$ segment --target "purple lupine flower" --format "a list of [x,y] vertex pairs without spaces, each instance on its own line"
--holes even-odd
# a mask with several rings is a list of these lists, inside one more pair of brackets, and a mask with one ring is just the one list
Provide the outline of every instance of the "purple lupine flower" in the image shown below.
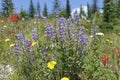
[[84,48],[87,44],[88,40],[88,37],[85,33],[85,31],[84,26],[83,29],[82,27],[77,35],[77,38],[78,44],[76,45],[80,46],[80,54],[81,56],[84,55]]
[[47,25],[46,28],[46,32],[48,37],[51,38],[54,36],[54,31],[53,26],[49,25]]
[[78,34],[78,40],[79,40],[81,45],[83,46],[86,45],[87,41],[88,41],[88,37],[85,33],[85,31],[84,27],[82,28],[81,28]]
[[15,44],[13,48],[14,53],[15,53],[17,56],[20,51],[18,45],[19,44]]
[[79,37],[82,35],[84,35],[85,31],[84,27],[82,27],[79,31],[77,35],[77,39],[79,42]]
[[67,20],[63,17],[61,17],[59,21],[61,23],[65,23],[66,21]]
[[41,15],[41,17],[44,21],[45,20],[47,19],[48,18],[43,15]]
[[65,29],[63,27],[59,27],[59,33],[61,38],[63,38],[64,37],[66,33],[65,34]]
[[78,13],[77,13],[74,14],[74,19],[77,25],[78,23],[79,25],[80,17]]
[[67,21],[68,21],[68,26],[71,26],[72,24],[72,18],[70,16]]
[[83,35],[85,33],[85,29],[86,28],[82,27],[79,32],[80,35]]
[[71,40],[73,36],[72,37],[71,31],[73,30],[72,25],[72,20],[73,20],[70,16],[67,21],[68,23],[68,27],[67,25],[68,29],[68,36],[70,40]]
[[31,46],[30,40],[26,39],[24,41],[24,47],[26,51],[30,51],[30,44]]
[[63,17],[61,17],[59,21],[60,26],[61,26],[65,27],[66,21],[67,20]]
[[37,34],[37,30],[34,28],[32,31],[32,40],[36,40],[38,35]]
[[82,45],[86,45],[86,44],[88,40],[88,36],[86,35],[80,35],[79,38],[79,40]]
[[60,37],[62,40],[65,36],[66,32],[65,31],[66,19],[63,17],[61,17],[59,21],[59,31]]
[[23,33],[21,32],[17,34],[17,38],[22,44],[23,42]]

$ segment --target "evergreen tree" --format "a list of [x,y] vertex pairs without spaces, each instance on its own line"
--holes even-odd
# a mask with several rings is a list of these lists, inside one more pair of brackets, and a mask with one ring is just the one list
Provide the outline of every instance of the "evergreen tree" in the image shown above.
[[23,5],[21,5],[20,13],[21,12],[23,11]]
[[34,18],[35,11],[34,7],[33,2],[34,1],[30,0],[30,4],[29,11],[29,17]]
[[37,4],[37,13],[40,17],[40,5],[38,1]]
[[44,7],[43,14],[44,16],[48,16],[47,7],[46,3],[45,2]]
[[12,14],[14,11],[14,5],[12,1],[13,0],[9,0],[9,6],[8,4],[10,14]]
[[66,16],[68,19],[70,15],[71,17],[71,13],[70,4],[69,0],[67,0],[66,5]]
[[2,11],[1,12],[1,7],[0,10],[0,15]]
[[111,22],[115,20],[117,14],[116,11],[116,5],[114,0],[111,0],[110,5],[110,20]]
[[116,14],[117,12],[116,16],[119,20],[120,18],[120,0],[118,0],[117,3],[117,7]]
[[84,12],[82,6],[80,6],[80,18],[82,19],[84,15]]
[[92,13],[94,13],[98,11],[97,0],[93,0],[93,2]]
[[13,0],[2,0],[2,12],[3,16],[7,17],[11,15],[13,13],[14,9],[14,5],[12,1]]
[[54,0],[53,5],[53,13],[58,14],[59,14],[61,9],[61,5],[59,0]]
[[82,6],[81,4],[80,11],[80,17],[82,20],[84,16],[85,17],[86,16],[84,11],[82,7]]
[[114,18],[114,12],[115,14],[114,9],[115,11],[114,6],[113,0],[104,0],[104,9],[103,20],[104,22],[108,22],[108,23],[112,21]]
[[104,17],[104,22],[109,22],[109,13],[110,7],[109,9],[110,4],[107,3],[110,3],[110,0],[104,0],[104,13],[103,17],[104,15],[103,19]]
[[87,16],[89,19],[92,13],[92,9],[91,6],[87,3]]

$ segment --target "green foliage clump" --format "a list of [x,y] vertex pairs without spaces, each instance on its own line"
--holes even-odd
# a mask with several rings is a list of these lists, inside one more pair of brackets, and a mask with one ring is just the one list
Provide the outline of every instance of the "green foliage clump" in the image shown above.
[[20,13],[20,17],[26,19],[28,18],[26,17],[29,17],[28,13],[25,11],[21,11]]

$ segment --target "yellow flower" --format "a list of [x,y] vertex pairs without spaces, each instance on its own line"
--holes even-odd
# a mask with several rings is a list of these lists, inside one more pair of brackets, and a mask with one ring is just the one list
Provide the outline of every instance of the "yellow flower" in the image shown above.
[[111,40],[107,39],[106,38],[106,42],[109,42]]
[[53,68],[54,70],[54,66],[58,63],[55,61],[51,61],[47,63],[47,67],[52,70]]
[[120,32],[117,34],[120,35]]
[[68,77],[65,77],[61,78],[61,80],[69,80],[69,78]]
[[31,46],[35,46],[37,43],[38,42],[32,42]]
[[114,42],[110,41],[108,42],[111,44]]
[[10,47],[12,47],[16,44],[10,44]]
[[1,20],[1,24],[2,23],[5,21]]
[[7,42],[11,40],[8,38],[4,40],[6,41],[4,42]]
[[110,41],[112,40],[106,39],[106,43],[107,42],[111,44],[114,42]]
[[5,25],[2,27],[6,28],[8,26]]

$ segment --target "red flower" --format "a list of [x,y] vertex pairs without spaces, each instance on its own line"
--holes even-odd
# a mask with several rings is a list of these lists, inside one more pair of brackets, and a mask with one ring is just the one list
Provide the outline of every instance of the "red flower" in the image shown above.
[[102,55],[101,58],[101,60],[104,65],[106,65],[109,59],[110,58],[106,55]]
[[32,41],[30,39],[29,44],[32,45]]
[[9,30],[8,29],[7,34],[11,34],[12,32],[13,31]]
[[19,20],[20,18],[19,14],[15,14],[17,13],[14,14],[10,16],[10,21],[13,22]]
[[14,33],[14,30],[9,30],[8,29],[7,34],[11,34]]
[[115,50],[114,48],[114,52],[119,56],[120,56],[120,48],[116,48]]

